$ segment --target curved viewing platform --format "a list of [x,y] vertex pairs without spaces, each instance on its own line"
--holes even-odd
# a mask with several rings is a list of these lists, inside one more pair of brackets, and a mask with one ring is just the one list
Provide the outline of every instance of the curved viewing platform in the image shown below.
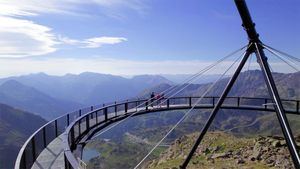
[[[80,156],[81,152],[75,152],[80,142],[86,141],[102,129],[111,124],[131,116],[136,116],[148,113],[162,111],[190,109],[193,105],[195,109],[212,109],[219,98],[217,97],[204,97],[200,103],[195,104],[195,101],[201,97],[173,97],[173,98],[157,100],[152,106],[149,100],[135,100],[99,106],[93,106],[67,114],[47,123],[38,130],[28,139],[19,152],[15,165],[15,169],[42,168],[56,167],[57,168],[84,168],[84,166],[80,165]],[[274,111],[274,107],[271,99],[265,98],[235,97],[227,97],[221,109],[233,109],[259,111]],[[282,100],[287,114],[300,114],[299,100]]]

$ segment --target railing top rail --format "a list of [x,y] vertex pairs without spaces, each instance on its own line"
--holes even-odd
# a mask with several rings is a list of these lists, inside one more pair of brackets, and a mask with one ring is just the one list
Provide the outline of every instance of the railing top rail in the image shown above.
[[[84,119],[85,118],[91,114],[105,109],[126,104],[141,102],[145,102],[149,101],[149,98],[145,98],[139,99],[141,98],[135,98],[137,99],[123,100],[125,101],[107,103],[102,105],[103,107],[88,111],[84,114],[78,117],[69,124],[65,130],[66,134],[68,134],[73,126],[80,120]],[[67,113],[56,118],[48,122],[33,133],[26,141],[23,145],[19,152],[15,165],[15,169],[19,169],[20,167],[21,159],[25,149],[34,137],[46,127],[50,125],[54,122],[66,117],[66,116],[71,115],[75,113],[77,113],[81,110],[88,109],[91,107],[87,107],[70,113]],[[231,96],[226,98],[241,99],[256,99],[267,100],[271,100],[271,98],[266,98],[260,97],[254,98],[256,97],[242,97]],[[180,99],[197,98],[201,98],[198,96],[175,96],[177,97],[165,98],[161,98],[166,100],[169,99]],[[69,151],[68,147],[66,150],[65,148],[67,159],[72,161],[69,162],[75,162],[78,160],[71,158],[74,156],[70,154],[68,154],[71,153],[71,151],[68,153],[68,149]],[[292,100],[288,99],[282,99],[282,101],[299,102],[300,102],[299,100],[293,99]],[[219,96],[206,96],[203,98],[219,98]],[[64,146],[69,147],[68,145],[64,145]]]
[[[15,169],[20,169],[21,160],[26,148],[35,136],[45,128],[50,125],[56,121],[57,121],[74,113],[76,113],[80,111],[81,110],[85,109],[89,109],[91,107],[87,107],[74,111],[70,113],[66,113],[48,122],[35,131],[33,134],[31,134],[22,146],[21,149],[20,149],[15,162]],[[126,103],[129,100],[123,100],[125,101],[120,101],[118,104]],[[114,105],[114,103],[106,103],[106,105],[110,105]],[[94,110],[97,110],[102,109],[103,107],[99,108]],[[88,112],[86,114],[90,113],[92,112]],[[104,106],[106,107],[108,106]]]

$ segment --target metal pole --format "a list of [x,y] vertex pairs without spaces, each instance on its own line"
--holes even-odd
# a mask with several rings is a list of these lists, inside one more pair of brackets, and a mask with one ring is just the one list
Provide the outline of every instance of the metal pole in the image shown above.
[[216,115],[223,103],[225,99],[230,91],[236,80],[241,71],[244,66],[250,55],[253,51],[253,44],[249,44],[248,48],[245,54],[244,55],[242,60],[236,70],[234,74],[231,78],[223,92],[215,107],[214,108],[204,126],[201,131],[201,132],[196,141],[187,157],[183,163],[180,167],[180,168],[184,169],[186,168],[194,153],[198,147],[207,131],[209,128]]
[[273,78],[268,64],[267,58],[264,53],[263,48],[259,39],[259,36],[255,28],[255,24],[253,22],[251,17],[247,6],[245,0],[234,0],[242,20],[244,29],[247,33],[249,41],[254,43],[255,48],[254,51],[256,54],[257,60],[262,70],[268,89],[273,101],[275,104],[275,110],[286,141],[293,161],[294,165],[297,169],[300,168],[300,160],[298,152],[297,154],[296,144],[292,133],[283,107]]
[[283,133],[289,150],[293,161],[294,165],[297,169],[300,168],[300,160],[299,155],[297,151],[297,146],[295,141],[286,116],[282,103],[271,72],[267,61],[267,58],[264,53],[263,48],[260,44],[256,43],[255,42],[256,51],[255,51],[258,61],[263,73],[268,89],[268,90],[271,95],[272,99],[275,104],[275,111],[281,127]]
[[242,20],[243,24],[242,25],[244,28],[248,36],[249,41],[252,42],[258,42],[259,40],[259,35],[256,30],[255,28],[255,24],[253,22],[247,6],[245,0],[235,0],[235,3]]

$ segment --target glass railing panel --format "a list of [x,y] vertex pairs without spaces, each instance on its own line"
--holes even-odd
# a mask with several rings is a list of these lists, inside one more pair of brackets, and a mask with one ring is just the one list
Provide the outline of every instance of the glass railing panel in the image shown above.
[[121,105],[117,105],[117,110],[119,115],[122,114],[126,113],[125,112],[125,108],[124,104],[119,104]]
[[98,123],[100,123],[104,121],[105,119],[103,110],[99,110],[97,114]]
[[[200,104],[202,106],[209,106],[213,105],[213,98],[202,97],[204,98],[199,97],[199,98],[194,99],[199,102],[197,103]],[[192,106],[195,104],[191,104]]]
[[137,105],[137,102],[132,102],[128,103],[128,110],[135,109]]
[[35,154],[36,157],[38,157],[40,153],[44,150],[45,146],[44,138],[43,134],[45,133],[43,131],[45,130],[40,130],[34,137]]
[[[108,118],[116,117],[115,116],[116,113],[115,112],[115,107],[113,106],[107,108]],[[125,107],[124,110],[125,112]]]
[[86,127],[86,118],[84,118],[79,121],[80,125],[80,134],[84,133],[85,132],[87,128]]
[[80,125],[79,121],[75,123],[73,127],[74,131],[74,139],[76,140],[80,135],[80,127],[79,123]]
[[96,112],[94,112],[89,115],[90,116],[89,119],[90,123],[89,121],[90,124],[90,127],[92,127],[96,125],[96,121],[97,115],[96,117]]
[[53,141],[56,137],[56,135],[55,122],[50,123],[49,125],[45,126],[46,140],[46,145],[47,145]]
[[244,97],[240,98],[240,106],[246,106],[259,107],[263,107],[263,108],[269,104],[267,103],[269,103],[267,99],[261,98],[242,98]]
[[297,107],[295,106],[297,106],[297,102],[295,101],[284,101],[286,100],[282,101],[282,104],[284,108],[284,110],[289,111],[296,111]]
[[226,97],[223,103],[224,106],[232,106],[236,107],[238,104],[238,98],[234,97],[235,98],[227,97]]
[[67,116],[64,116],[58,119],[57,120],[57,127],[58,135],[62,134],[65,130],[68,124],[67,123]]
[[35,160],[34,158],[33,160],[33,153],[32,149],[33,151],[32,146],[32,141],[30,141],[26,147],[24,151],[25,158],[26,164],[26,168],[31,168],[31,167],[33,164]]

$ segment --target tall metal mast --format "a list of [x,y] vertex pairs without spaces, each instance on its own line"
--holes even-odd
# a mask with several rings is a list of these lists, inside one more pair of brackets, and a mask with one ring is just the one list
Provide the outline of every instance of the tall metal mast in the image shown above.
[[275,109],[276,114],[288,147],[290,153],[295,167],[296,169],[300,169],[300,160],[299,155],[297,151],[296,144],[288,121],[280,98],[268,63],[267,58],[263,50],[264,48],[259,38],[259,35],[255,29],[255,25],[252,20],[248,9],[245,0],[234,0],[242,20],[243,26],[248,36],[249,42],[248,48],[242,60],[228,83],[216,105],[212,111],[206,123],[187,157],[183,163],[179,168],[185,169],[190,161],[192,157],[210,126],[224,101],[230,91],[242,69],[245,64],[251,53],[255,53],[258,62],[262,71],[269,93],[273,101]]

